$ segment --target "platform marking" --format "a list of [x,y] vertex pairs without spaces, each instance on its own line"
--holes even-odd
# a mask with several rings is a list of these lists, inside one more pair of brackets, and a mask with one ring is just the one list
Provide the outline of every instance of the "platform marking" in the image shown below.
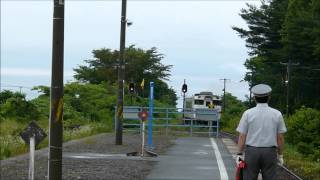
[[227,172],[223,161],[219,150],[218,146],[213,138],[210,138],[212,146],[213,149],[217,160],[221,180],[229,180]]

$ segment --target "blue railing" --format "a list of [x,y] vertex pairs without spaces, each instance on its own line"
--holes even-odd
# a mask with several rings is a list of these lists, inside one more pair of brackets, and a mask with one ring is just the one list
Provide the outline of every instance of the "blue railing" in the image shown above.
[[[201,134],[208,133],[209,136],[219,136],[219,127],[220,123],[219,114],[216,110],[212,109],[197,109],[169,108],[153,107],[153,120],[152,127],[159,129],[160,128],[165,128],[166,135],[171,132],[189,133],[192,137],[193,134]],[[123,117],[123,131],[140,131],[141,133],[142,124],[139,118],[138,113],[144,110],[148,111],[149,109],[148,107],[132,106],[124,106]],[[147,128],[149,123],[146,123]]]

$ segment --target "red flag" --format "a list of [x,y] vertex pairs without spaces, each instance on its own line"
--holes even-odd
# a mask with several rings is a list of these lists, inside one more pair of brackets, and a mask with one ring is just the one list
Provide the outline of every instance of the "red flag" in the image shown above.
[[236,176],[236,180],[243,180],[244,179],[243,176],[243,171],[246,165],[244,161],[240,161],[239,165],[237,167]]

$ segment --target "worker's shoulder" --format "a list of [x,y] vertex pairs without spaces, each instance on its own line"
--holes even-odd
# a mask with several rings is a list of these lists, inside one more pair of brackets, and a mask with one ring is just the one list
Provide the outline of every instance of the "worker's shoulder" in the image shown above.
[[278,110],[269,106],[268,108],[270,112],[271,112],[277,115],[282,115],[282,113]]
[[250,108],[246,110],[245,110],[243,114],[249,114],[254,112],[255,110],[256,112],[256,107],[251,107],[253,108]]

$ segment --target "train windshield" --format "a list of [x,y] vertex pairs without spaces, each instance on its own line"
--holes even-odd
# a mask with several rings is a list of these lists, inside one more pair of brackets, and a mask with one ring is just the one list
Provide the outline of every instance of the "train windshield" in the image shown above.
[[210,101],[206,101],[206,105],[208,108],[211,103]]
[[219,100],[213,100],[213,104],[217,105],[221,105],[221,101]]
[[196,105],[203,105],[204,104],[204,100],[195,100],[194,103]]

